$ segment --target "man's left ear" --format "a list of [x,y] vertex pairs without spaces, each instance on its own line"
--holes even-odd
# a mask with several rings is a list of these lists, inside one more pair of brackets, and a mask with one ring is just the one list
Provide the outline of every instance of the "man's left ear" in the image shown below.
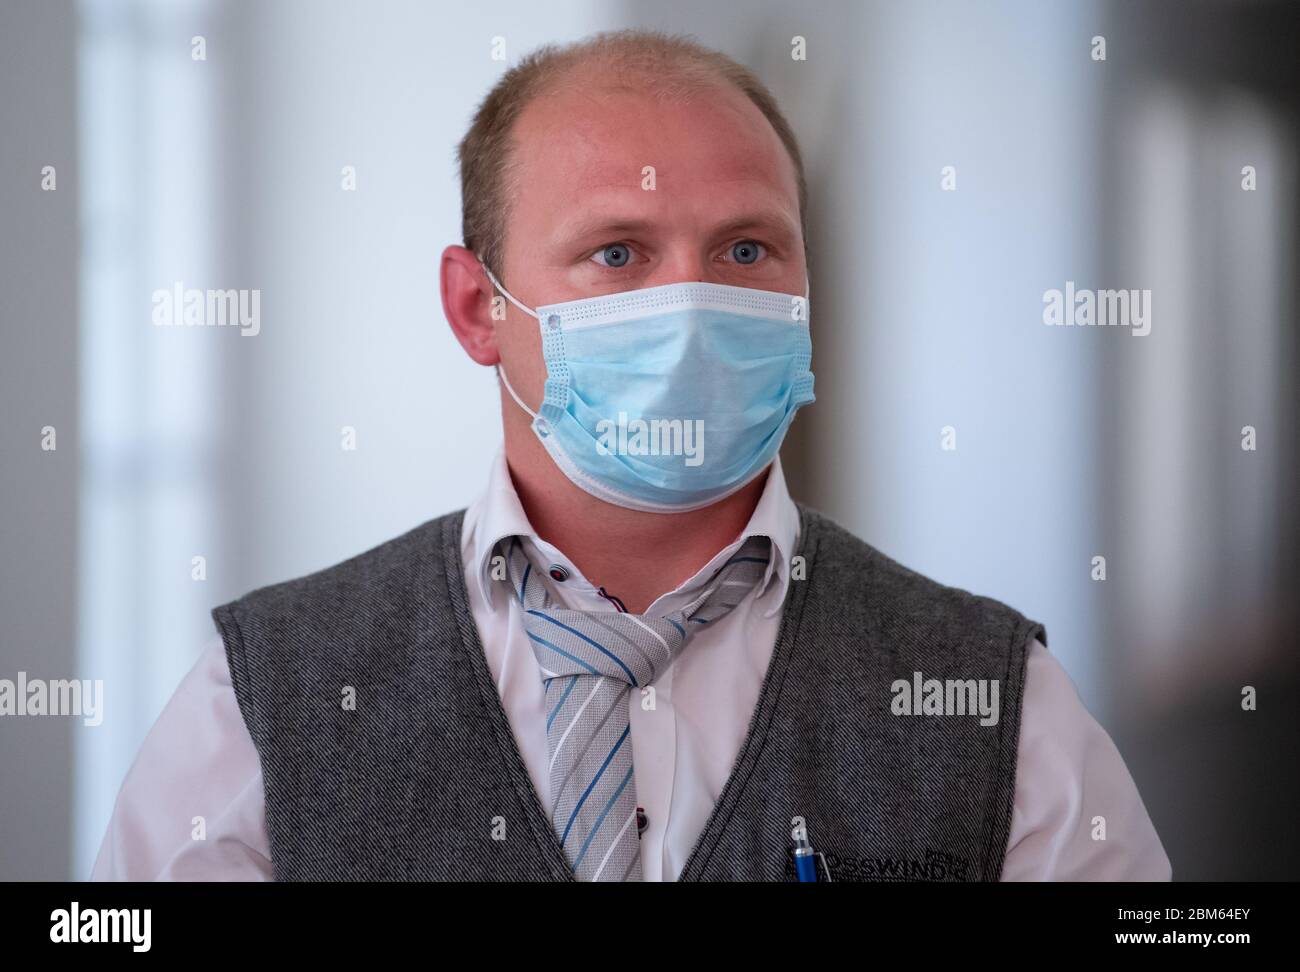
[[481,365],[492,366],[500,362],[495,327],[491,315],[493,288],[480,262],[473,252],[461,245],[449,245],[442,253],[440,268],[440,292],[445,315],[455,336],[472,360]]

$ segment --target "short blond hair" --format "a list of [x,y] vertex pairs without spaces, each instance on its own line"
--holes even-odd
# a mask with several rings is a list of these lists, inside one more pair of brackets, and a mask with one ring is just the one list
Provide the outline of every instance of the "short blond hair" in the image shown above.
[[686,36],[637,29],[601,33],[565,46],[547,45],[535,51],[505,73],[484,99],[458,149],[462,194],[462,232],[464,245],[477,254],[495,274],[501,275],[510,186],[513,126],[523,111],[537,96],[555,89],[579,67],[603,63],[616,64],[621,71],[610,87],[623,87],[665,98],[681,97],[719,83],[733,85],[757,107],[772,126],[792,160],[796,174],[800,220],[806,247],[807,188],[798,141],[771,93],[751,71],[729,57]]

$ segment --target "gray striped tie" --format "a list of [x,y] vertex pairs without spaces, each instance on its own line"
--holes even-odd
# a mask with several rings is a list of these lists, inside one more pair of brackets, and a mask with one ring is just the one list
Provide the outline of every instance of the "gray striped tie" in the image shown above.
[[689,633],[722,617],[755,587],[764,575],[770,556],[770,540],[758,536],[749,538],[683,609],[661,618],[625,613],[576,611],[558,606],[550,595],[547,578],[533,570],[515,536],[501,541],[496,551],[506,559],[510,581],[546,685],[547,724],[553,823],[577,878],[583,881],[637,881],[641,879],[629,710],[630,691],[650,685],[668,667],[686,643]]

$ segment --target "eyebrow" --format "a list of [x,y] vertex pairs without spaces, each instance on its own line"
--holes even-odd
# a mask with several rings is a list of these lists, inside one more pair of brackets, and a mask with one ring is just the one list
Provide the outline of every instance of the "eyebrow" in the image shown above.
[[731,219],[715,227],[713,232],[721,236],[755,228],[770,230],[794,239],[797,235],[796,228],[797,222],[792,220],[785,212],[777,210],[764,210]]
[[[616,238],[620,236],[642,234],[655,228],[656,224],[653,220],[599,216],[558,227],[557,238],[568,241],[597,236]],[[792,239],[797,235],[790,217],[782,211],[773,209],[756,211],[731,218],[709,229],[710,234],[720,236],[755,228],[776,232]]]

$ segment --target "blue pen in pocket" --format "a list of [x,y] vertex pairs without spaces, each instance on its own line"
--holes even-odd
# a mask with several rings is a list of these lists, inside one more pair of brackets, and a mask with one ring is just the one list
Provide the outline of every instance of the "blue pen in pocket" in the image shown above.
[[804,837],[798,837],[795,842],[795,846],[793,851],[797,878],[799,882],[818,882],[817,865],[817,855],[808,840]]

